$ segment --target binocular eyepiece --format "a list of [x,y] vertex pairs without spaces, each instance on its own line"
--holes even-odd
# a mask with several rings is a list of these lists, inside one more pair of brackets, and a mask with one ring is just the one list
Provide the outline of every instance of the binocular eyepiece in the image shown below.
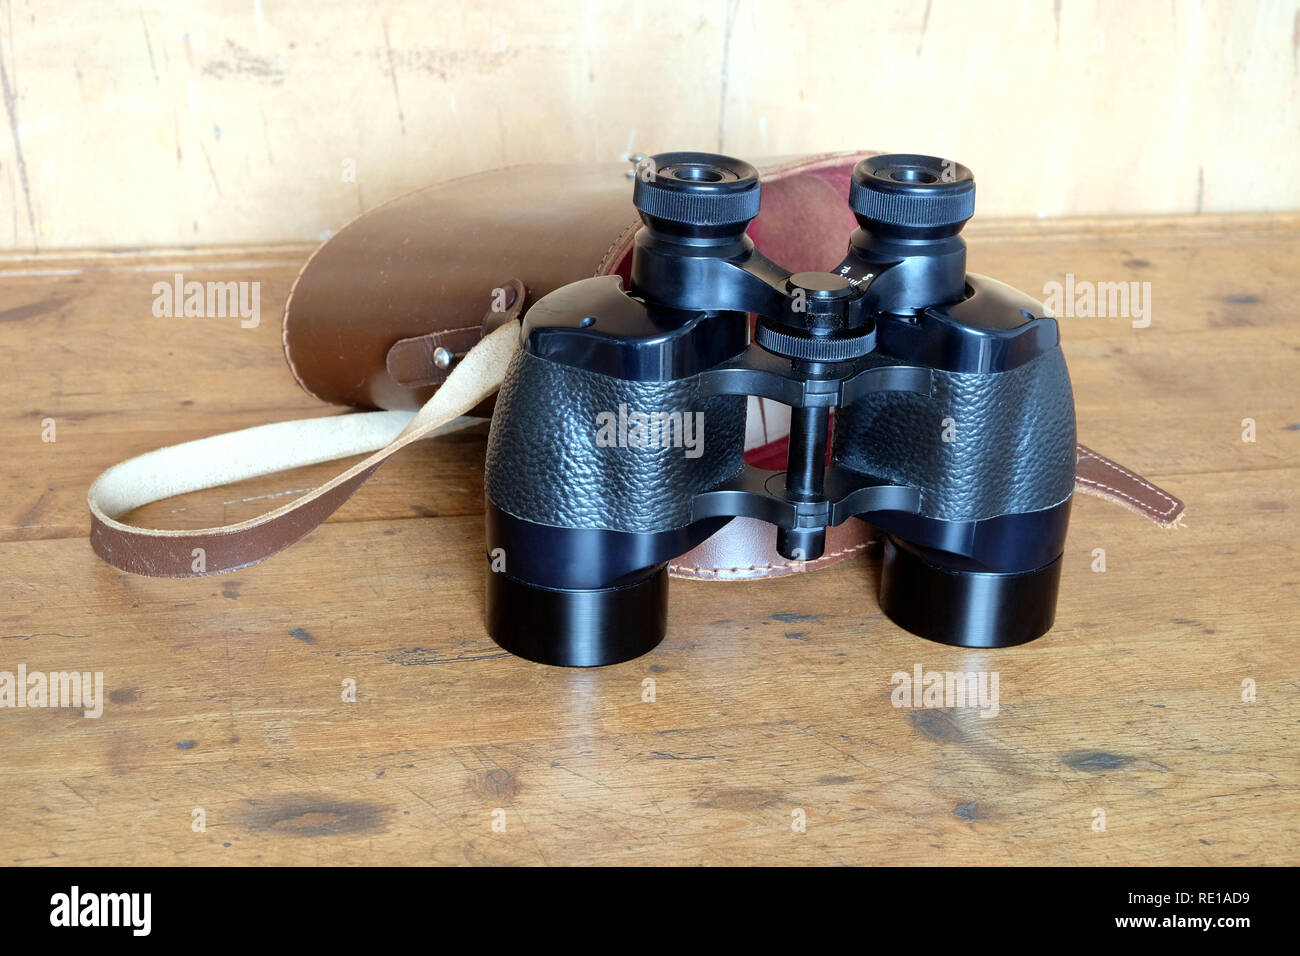
[[672,152],[649,157],[637,166],[632,202],[647,226],[664,234],[690,239],[721,239],[740,237],[760,209],[760,185],[758,171],[750,164],[740,159],[696,152]]
[[[758,171],[749,163],[736,158],[697,152],[672,152],[645,158],[637,168],[632,202],[647,225],[666,234],[692,238],[716,238],[740,235],[760,209],[760,185]],[[975,187],[973,175],[967,167],[952,161],[914,154],[890,154],[863,159],[853,170],[848,203],[863,229],[898,239],[930,239],[956,235],[974,213]]]
[[902,239],[933,239],[956,235],[973,214],[975,206],[975,182],[969,168],[951,161],[913,154],[897,154],[873,157],[860,161],[853,171],[849,197],[849,204],[862,228],[881,235]]

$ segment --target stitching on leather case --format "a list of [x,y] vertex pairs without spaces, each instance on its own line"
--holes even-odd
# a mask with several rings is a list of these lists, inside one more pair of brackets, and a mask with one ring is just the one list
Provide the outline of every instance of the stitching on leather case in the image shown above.
[[430,333],[434,338],[455,333],[478,331],[481,329],[481,325],[476,325],[450,329],[440,330]]
[[401,339],[394,343],[394,346],[402,342],[427,338],[440,341],[440,337],[457,333],[477,331],[482,327],[478,325],[469,326],[451,329],[443,329]]
[[764,170],[764,174],[768,177],[780,175],[805,168],[809,170],[826,165],[833,165],[834,161],[846,159],[852,157],[881,155],[877,152],[850,150],[824,153],[813,157],[802,157],[794,159],[783,165]]
[[1171,515],[1178,507],[1178,501],[1133,473],[1111,461],[1086,449],[1079,448],[1079,454],[1093,459],[1135,481],[1169,503],[1169,508],[1163,511],[1157,510],[1150,504],[1102,482],[1076,476],[1077,481],[1107,490],[1138,505],[1144,510],[1160,517]]
[[[622,257],[622,252],[628,240],[640,227],[642,221],[638,219],[626,227],[613,241],[600,261],[594,275],[601,276],[608,274],[611,266]],[[620,255],[614,255],[616,248]]]
[[[783,569],[790,567],[791,562],[785,562],[781,564],[773,564],[743,567],[721,568],[705,568],[701,566],[691,567],[681,565],[669,564],[669,571],[681,574],[702,575]],[[864,550],[877,543],[875,538],[848,548],[833,552],[806,564],[813,564]]]

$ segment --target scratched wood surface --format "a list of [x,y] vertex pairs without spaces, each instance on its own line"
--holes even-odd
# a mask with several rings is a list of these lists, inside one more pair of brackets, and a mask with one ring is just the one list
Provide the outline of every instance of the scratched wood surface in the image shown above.
[[[972,223],[971,266],[1036,294],[1051,280],[1151,282],[1151,326],[1137,330],[1124,318],[1061,319],[1083,440],[1139,470],[1189,502],[1184,529],[1167,532],[1088,496],[1075,505],[1056,627],[1033,645],[997,653],[943,648],[898,631],[877,610],[874,556],[810,575],[758,583],[673,582],[669,638],[648,657],[593,672],[545,668],[501,654],[482,630],[480,550],[484,428],[424,444],[399,456],[317,533],[263,565],[212,579],[169,581],[128,576],[98,562],[86,542],[85,487],[108,464],[160,445],[280,418],[329,412],[295,387],[279,355],[278,312],[307,246],[192,253],[0,258],[0,436],[6,450],[0,512],[0,671],[103,671],[107,701],[98,720],[67,709],[0,709],[0,863],[25,863],[695,863],[1300,863],[1300,682],[1297,678],[1297,530],[1300,217]],[[152,283],[180,271],[191,278],[263,282],[260,326],[242,330],[235,319],[155,319]],[[139,519],[193,527],[251,514],[332,473],[321,467],[149,506]],[[891,674],[923,669],[998,672],[1000,710],[893,708]],[[1241,441],[1244,418],[1256,421],[1256,442]],[[356,681],[357,701],[342,701],[344,680]],[[1105,549],[1107,571],[1092,571],[1096,548]],[[655,702],[642,702],[644,679],[655,680]]]

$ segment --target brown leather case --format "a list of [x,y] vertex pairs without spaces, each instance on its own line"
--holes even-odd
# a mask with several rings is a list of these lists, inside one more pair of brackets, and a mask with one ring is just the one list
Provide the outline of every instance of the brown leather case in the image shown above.
[[[631,204],[630,165],[608,163],[509,167],[457,179],[401,196],[355,218],[324,243],[307,262],[291,290],[283,321],[283,344],[288,365],[304,390],[328,402],[366,408],[415,409],[425,402],[448,372],[432,360],[439,346],[460,355],[482,337],[485,319],[516,308],[510,280],[517,280],[526,297],[519,309],[569,282],[595,275],[627,273],[633,236],[639,224]],[[827,268],[842,259],[847,233],[856,225],[845,201],[852,166],[868,153],[844,153],[770,161],[760,166],[764,182],[764,206],[749,232],[761,251],[798,270]]]

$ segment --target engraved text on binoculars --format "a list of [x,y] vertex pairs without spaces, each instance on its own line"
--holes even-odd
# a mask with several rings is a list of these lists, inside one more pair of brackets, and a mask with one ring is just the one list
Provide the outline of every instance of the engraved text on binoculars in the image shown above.
[[616,411],[601,411],[595,416],[596,434],[595,438],[597,447],[636,448],[682,448],[686,457],[693,459],[702,456],[704,449],[704,412],[659,411],[629,411],[626,405],[621,403]]
[[868,283],[875,278],[875,273],[865,273],[861,275],[855,276],[849,274],[852,268],[848,263],[840,267],[838,274],[846,278],[850,286],[855,287],[865,283]]

